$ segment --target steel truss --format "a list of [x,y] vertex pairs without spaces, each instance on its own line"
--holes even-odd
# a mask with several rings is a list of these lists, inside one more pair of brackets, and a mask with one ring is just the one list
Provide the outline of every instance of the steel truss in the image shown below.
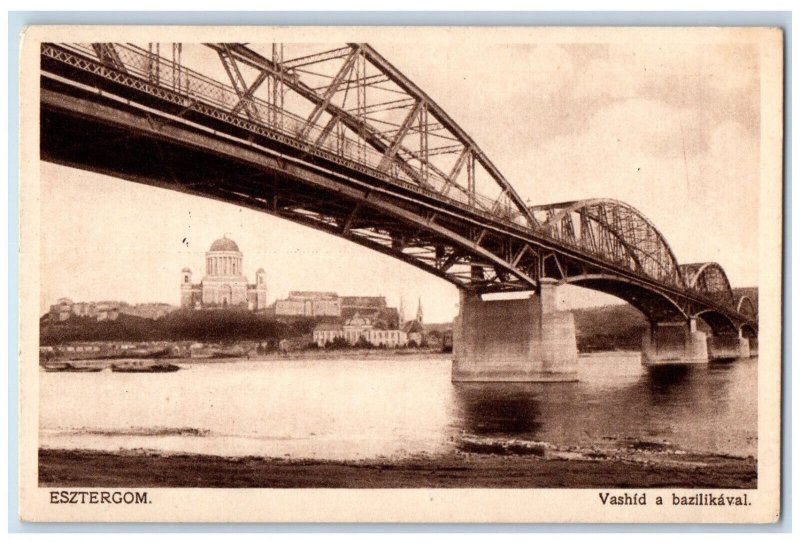
[[[271,213],[345,238],[417,266],[465,290],[477,293],[536,290],[540,278],[548,277],[613,294],[640,308],[652,321],[683,319],[693,316],[722,316],[718,326],[749,324],[757,328],[755,305],[748,299],[735,300],[725,273],[717,263],[680,265],[665,238],[643,214],[621,201],[598,199],[528,207],[481,149],[432,99],[367,44],[351,44],[304,53],[287,59],[284,44],[264,46],[218,43],[204,44],[217,58],[227,84],[182,65],[180,44],[172,44],[173,59],[160,56],[161,45],[101,44],[43,44],[42,52],[44,79],[77,88],[136,107],[132,97],[143,102],[144,116],[111,111],[107,116],[136,129],[158,143],[174,132],[174,140],[198,138],[190,131],[212,132],[215,138],[232,138],[260,151],[251,162],[257,163],[277,147],[289,157],[327,170],[325,176],[306,174],[303,186],[277,180],[274,171],[292,177],[286,158],[271,162],[266,182],[262,171],[240,172],[219,184],[199,184],[200,193]],[[43,103],[60,101],[43,89]],[[80,106],[85,111],[100,107],[87,101]]]

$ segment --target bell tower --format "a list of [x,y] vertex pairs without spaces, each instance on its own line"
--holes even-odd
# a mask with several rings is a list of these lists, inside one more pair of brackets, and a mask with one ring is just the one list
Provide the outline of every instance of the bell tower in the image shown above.
[[255,294],[254,306],[255,306],[254,310],[260,310],[266,308],[267,302],[267,294],[266,273],[263,268],[259,268],[256,273]]
[[192,273],[190,268],[186,267],[181,272],[181,307],[186,308],[192,308]]

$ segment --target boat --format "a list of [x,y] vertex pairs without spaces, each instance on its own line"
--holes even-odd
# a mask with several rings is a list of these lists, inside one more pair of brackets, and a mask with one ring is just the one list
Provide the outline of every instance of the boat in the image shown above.
[[112,372],[129,373],[157,373],[174,372],[182,368],[180,366],[165,362],[147,361],[135,360],[137,361],[125,361],[112,364],[111,367]]
[[65,371],[73,366],[69,363],[45,363],[40,366],[47,372],[60,372]]
[[70,363],[47,363],[42,365],[46,373],[47,372],[99,372],[103,370],[103,367],[89,366],[76,366]]
[[99,372],[103,370],[103,367],[90,367],[70,366],[72,367],[62,371],[69,372]]
[[104,348],[99,351],[61,352],[60,357],[72,360],[78,359],[83,360],[108,360],[131,359],[144,359],[167,358],[172,357],[172,349],[169,347],[161,347],[157,348],[128,348],[124,349],[118,348]]

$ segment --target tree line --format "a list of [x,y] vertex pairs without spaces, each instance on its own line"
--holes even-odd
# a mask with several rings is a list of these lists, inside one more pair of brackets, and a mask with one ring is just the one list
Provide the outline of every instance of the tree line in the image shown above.
[[118,319],[111,321],[97,321],[93,318],[74,316],[65,321],[51,323],[45,320],[40,327],[40,345],[56,345],[69,342],[115,341],[191,341],[220,343],[251,340],[256,341],[277,340],[311,334],[315,324],[313,320],[304,318],[285,321],[243,310],[229,310],[207,311],[178,310],[157,319],[151,319],[121,314]]

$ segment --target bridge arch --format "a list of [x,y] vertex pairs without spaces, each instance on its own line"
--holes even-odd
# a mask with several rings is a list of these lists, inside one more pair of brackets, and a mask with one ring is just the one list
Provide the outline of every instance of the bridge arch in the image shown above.
[[715,336],[723,335],[728,336],[738,334],[739,326],[726,314],[718,311],[709,309],[700,312],[692,316],[700,319],[710,327]]
[[740,297],[736,307],[736,311],[741,314],[755,319],[757,318],[757,312],[756,307],[754,303],[748,296],[745,295]]
[[682,268],[687,287],[727,307],[736,307],[736,302],[728,278],[722,267],[717,262],[707,262],[705,263],[695,263],[682,265]]
[[683,287],[682,273],[674,253],[665,238],[650,220],[632,206],[614,199],[589,199],[531,207],[535,218],[541,222],[539,229],[561,242],[613,262],[650,279],[677,287]]
[[758,334],[756,328],[748,324],[744,324],[740,329],[742,337],[749,338],[757,338]]
[[628,281],[621,277],[610,274],[585,274],[565,278],[565,284],[589,289],[611,295],[628,303],[637,309],[651,322],[674,322],[687,320],[689,316],[676,300],[664,293],[650,289],[642,285]]

